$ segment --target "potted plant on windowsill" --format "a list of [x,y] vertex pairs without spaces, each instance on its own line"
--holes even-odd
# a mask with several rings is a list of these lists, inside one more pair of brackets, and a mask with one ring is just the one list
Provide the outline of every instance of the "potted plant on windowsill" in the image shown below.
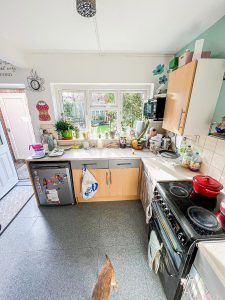
[[60,120],[56,122],[55,127],[57,132],[61,134],[64,140],[71,140],[73,137],[74,124],[69,120],[60,119]]

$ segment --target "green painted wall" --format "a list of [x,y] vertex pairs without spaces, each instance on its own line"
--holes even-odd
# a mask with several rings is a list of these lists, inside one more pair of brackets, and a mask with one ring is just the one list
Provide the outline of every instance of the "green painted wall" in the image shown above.
[[[186,49],[194,50],[195,39],[205,39],[203,51],[211,50],[211,57],[216,58],[225,58],[225,16],[222,17],[222,18],[204,32],[197,37],[187,45],[178,52],[177,55],[180,55],[184,53]],[[213,117],[213,121],[220,121],[221,117],[225,115],[225,81],[223,81],[222,87],[220,93],[217,104],[215,112]]]

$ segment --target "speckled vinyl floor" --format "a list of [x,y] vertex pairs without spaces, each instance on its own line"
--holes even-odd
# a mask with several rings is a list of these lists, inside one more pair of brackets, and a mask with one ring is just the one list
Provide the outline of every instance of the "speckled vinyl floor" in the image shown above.
[[29,180],[20,181],[11,191],[9,191],[0,201],[0,218],[1,230],[0,235],[8,225],[11,222],[21,209],[32,196],[34,194],[33,189]]
[[0,237],[0,300],[7,300],[25,299],[39,300],[80,299],[89,300],[106,253],[110,258],[114,266],[119,287],[117,292],[112,291],[110,299],[139,300],[152,299],[161,300],[166,299],[157,276],[149,270],[147,263],[147,239],[148,229],[145,223],[144,213],[140,201],[113,202],[82,204],[77,206],[57,207],[37,207],[33,197]]

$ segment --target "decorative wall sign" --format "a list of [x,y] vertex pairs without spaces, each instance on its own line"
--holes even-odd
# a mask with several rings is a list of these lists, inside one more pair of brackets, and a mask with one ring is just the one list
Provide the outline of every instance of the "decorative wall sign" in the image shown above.
[[27,89],[32,91],[39,92],[43,91],[45,90],[44,86],[44,82],[45,82],[43,78],[40,78],[37,74],[37,72],[32,69],[30,74],[31,75],[27,77],[27,82],[28,84]]
[[40,100],[37,104],[36,107],[39,112],[39,120],[42,121],[50,121],[51,119],[51,118],[48,112],[49,108],[48,104],[44,101]]
[[7,62],[3,60],[0,60],[0,77],[11,77],[15,74],[16,70],[16,67],[10,63]]

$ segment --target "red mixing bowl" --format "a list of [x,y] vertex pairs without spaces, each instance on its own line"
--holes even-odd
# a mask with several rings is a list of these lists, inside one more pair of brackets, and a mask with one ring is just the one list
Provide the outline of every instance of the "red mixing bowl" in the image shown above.
[[209,176],[199,175],[193,177],[192,185],[195,192],[202,195],[206,197],[214,197],[220,194],[220,192],[223,188],[223,185],[219,182],[213,178]]

